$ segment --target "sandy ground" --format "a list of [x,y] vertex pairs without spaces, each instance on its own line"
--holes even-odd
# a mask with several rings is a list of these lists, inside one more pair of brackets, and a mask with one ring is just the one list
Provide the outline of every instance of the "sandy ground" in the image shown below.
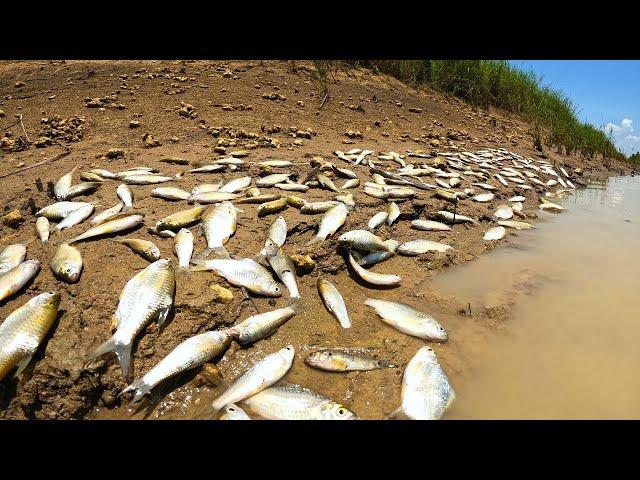
[[[214,183],[248,174],[258,178],[259,169],[254,162],[270,159],[289,159],[296,164],[290,170],[303,178],[314,155],[354,170],[363,182],[370,180],[367,166],[350,167],[333,155],[332,150],[357,148],[404,153],[407,149],[431,152],[504,147],[516,153],[537,158],[526,124],[502,111],[477,112],[459,100],[432,91],[412,89],[389,77],[357,69],[337,72],[329,84],[330,100],[319,110],[321,95],[310,65],[299,61],[295,72],[285,62],[33,61],[0,63],[0,125],[4,148],[0,160],[0,176],[52,157],[70,147],[70,154],[55,162],[0,179],[4,213],[19,209],[25,220],[18,228],[0,224],[1,246],[34,239],[35,210],[53,202],[46,186],[77,165],[79,173],[96,167],[116,171],[139,165],[153,166],[170,175],[183,171],[184,167],[157,162],[171,155],[205,161],[236,150],[249,150],[244,171],[187,176],[168,185],[189,190],[200,182]],[[397,408],[403,367],[423,342],[384,326],[362,302],[368,296],[404,301],[441,317],[452,339],[436,348],[441,362],[452,378],[471,360],[460,354],[460,344],[481,341],[484,332],[498,328],[509,306],[486,308],[469,320],[459,313],[465,306],[420,287],[426,279],[449,265],[466,263],[492,247],[481,240],[488,223],[472,226],[456,226],[452,232],[415,232],[407,220],[377,230],[379,236],[404,241],[418,237],[449,243],[456,248],[445,255],[428,254],[419,258],[396,257],[373,268],[384,273],[394,272],[408,279],[399,289],[374,291],[353,280],[331,240],[313,248],[304,245],[314,234],[311,230],[290,238],[286,244],[287,253],[311,254],[317,267],[298,281],[307,310],[284,325],[272,337],[244,350],[234,345],[218,364],[225,380],[230,381],[258,358],[292,343],[299,354],[287,378],[332,397],[365,418],[383,418]],[[5,379],[0,385],[0,417],[18,419],[129,418],[128,399],[117,396],[126,383],[113,356],[106,356],[83,371],[83,357],[110,336],[110,321],[125,283],[148,263],[125,247],[106,239],[78,244],[86,265],[79,284],[68,285],[55,279],[47,265],[57,243],[87,229],[84,223],[65,232],[45,246],[38,239],[28,245],[28,257],[43,261],[41,272],[24,292],[0,304],[1,319],[35,294],[52,289],[62,292],[61,315],[21,379]],[[214,303],[210,285],[229,285],[209,272],[178,273],[174,318],[159,332],[153,323],[134,345],[133,373],[137,379],[182,341],[195,334],[233,323],[254,313],[249,303],[242,303],[240,290],[233,288],[234,302],[228,306]],[[145,412],[132,417],[206,418],[202,405],[219,390],[195,370],[169,381],[156,390]],[[381,358],[392,360],[399,368],[356,374],[332,374],[310,369],[302,361],[306,351],[319,346],[364,347]],[[188,207],[187,202],[169,202],[149,196],[155,186],[133,186],[135,208],[146,214],[145,226],[127,236],[155,241],[164,257],[172,257],[172,240],[150,235],[146,230],[160,218]],[[258,218],[256,205],[243,205],[237,232],[226,247],[232,256],[251,257],[263,246],[265,231],[277,215]],[[333,281],[347,300],[354,326],[345,333],[321,304],[315,287],[319,275]],[[546,150],[548,160],[570,168],[581,166],[585,177],[629,173],[629,166],[618,162],[591,161]],[[357,205],[341,230],[360,228],[387,203],[365,195],[360,188],[344,192],[354,194]],[[419,202],[431,213],[447,205],[423,191],[415,201],[398,202],[405,219],[416,213]],[[504,188],[491,204],[465,204],[460,213],[478,218],[491,214],[497,202],[522,192]],[[89,198],[102,209],[117,204],[116,181],[108,181]],[[313,224],[318,218],[290,208],[283,213],[289,227]],[[21,124],[10,127],[11,136],[3,136],[20,113],[29,139],[37,144],[20,151]],[[260,312],[287,305],[287,296],[274,300],[254,298]],[[332,198],[332,192],[313,188],[301,196],[311,201]],[[530,192],[524,209],[532,220],[535,216],[535,192]],[[57,115],[61,119],[81,118],[69,129],[55,127]],[[103,108],[88,108],[95,97],[108,98]],[[111,149],[121,149],[124,154],[114,160],[103,157]],[[147,133],[161,144],[150,148],[142,139]],[[346,131],[362,132],[363,139],[348,139]],[[54,128],[59,135],[50,141],[42,140]],[[197,237],[196,252],[204,248],[204,238]]]

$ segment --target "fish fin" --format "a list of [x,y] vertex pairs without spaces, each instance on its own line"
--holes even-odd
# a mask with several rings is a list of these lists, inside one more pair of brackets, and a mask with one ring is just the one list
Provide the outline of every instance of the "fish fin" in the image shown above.
[[264,248],[261,252],[253,256],[252,259],[258,263],[262,264],[263,266],[268,267],[268,263],[265,255]]
[[221,258],[230,259],[231,257],[228,252],[224,246],[220,246],[222,247],[215,247],[211,249],[211,252]]
[[199,262],[210,255],[213,251],[213,249],[209,248],[205,248],[203,251],[193,256],[191,260],[191,263],[198,265],[199,264],[195,262]]
[[121,393],[122,394],[130,392],[135,390],[135,393],[130,403],[135,403],[139,401],[142,397],[151,391],[152,388],[153,387],[145,383],[143,379],[140,379],[135,381],[125,388]]
[[25,356],[21,359],[17,366],[17,369],[15,375],[14,373],[14,378],[17,378],[24,370],[29,364],[33,357],[33,354]]
[[168,306],[160,312],[157,321],[158,330],[162,327],[166,320],[168,316],[172,306]]
[[295,314],[301,313],[304,309],[304,305],[302,301],[301,302],[300,297],[296,297],[290,304],[289,307],[293,310]]
[[187,172],[183,171],[182,172],[178,172],[178,173],[174,175],[174,178],[179,179],[183,178],[181,177]]
[[113,352],[116,354],[124,376],[126,378],[130,367],[131,353],[131,344],[117,344],[113,336],[111,338],[99,346],[99,347],[86,357],[85,366],[94,360],[109,352]]

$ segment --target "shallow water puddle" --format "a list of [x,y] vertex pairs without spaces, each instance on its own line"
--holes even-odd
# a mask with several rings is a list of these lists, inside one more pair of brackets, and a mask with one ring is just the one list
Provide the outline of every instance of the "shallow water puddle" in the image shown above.
[[[503,246],[469,264],[444,272],[425,283],[424,288],[452,294],[474,306],[489,308],[494,303],[513,302],[513,309],[505,323],[509,334],[494,333],[488,336],[483,344],[474,343],[467,356],[472,366],[462,374],[451,379],[459,397],[447,418],[495,419],[514,418],[640,418],[640,384],[636,378],[640,369],[640,350],[637,345],[640,337],[640,317],[638,301],[640,282],[640,178],[621,177],[611,179],[606,185],[579,190],[560,202],[568,210],[558,215],[539,213],[549,221],[536,224],[536,229],[508,236],[509,246]],[[461,350],[470,348],[469,344],[462,344]]]

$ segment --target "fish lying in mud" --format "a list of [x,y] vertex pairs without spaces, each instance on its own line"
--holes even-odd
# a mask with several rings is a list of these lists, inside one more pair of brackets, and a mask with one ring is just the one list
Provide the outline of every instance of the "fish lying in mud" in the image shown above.
[[41,240],[43,244],[47,244],[50,234],[50,224],[49,220],[45,217],[38,217],[35,224],[35,228],[37,237]]
[[218,419],[221,420],[252,420],[246,413],[243,409],[234,404],[228,404],[223,410],[223,412]]
[[231,343],[231,336],[227,333],[216,331],[210,331],[189,338],[181,343],[140,379],[136,380],[124,389],[121,393],[135,392],[131,402],[134,403],[138,401],[160,383],[169,378],[202,365],[225,351]]
[[168,200],[176,201],[183,200],[187,200],[191,197],[191,193],[176,187],[158,187],[151,192],[151,196]]
[[128,377],[130,366],[132,344],[136,338],[152,320],[157,319],[158,327],[161,327],[167,318],[173,304],[173,299],[175,291],[175,275],[172,262],[167,259],[162,259],[152,263],[129,280],[121,293],[118,306],[114,316],[114,324],[116,331],[112,337],[101,345],[85,359],[87,364],[106,353],[114,352],[120,364],[124,378]]
[[344,223],[347,218],[348,212],[347,207],[344,203],[340,203],[326,212],[322,218],[318,232],[315,237],[310,240],[307,244],[307,246],[322,242],[330,235],[334,235]]
[[192,271],[213,271],[220,276],[224,278],[232,285],[247,288],[249,291],[266,296],[275,297],[281,296],[281,289],[273,279],[270,273],[263,266],[252,259],[245,258],[243,259],[222,259],[204,260],[192,259],[191,263],[196,266],[191,268]]
[[415,420],[435,420],[440,419],[453,403],[456,397],[455,393],[450,384],[446,374],[438,362],[434,350],[426,346],[419,349],[406,366],[403,377],[401,395],[401,406],[390,416],[393,418],[402,415]]
[[174,238],[174,245],[173,250],[179,262],[179,268],[184,269],[188,269],[194,249],[194,238],[192,232],[185,228],[181,228]]
[[519,230],[536,228],[534,226],[528,223],[524,222],[517,221],[511,220],[505,220],[503,221],[498,221],[498,225],[505,227],[513,228]]
[[369,230],[373,230],[387,221],[389,215],[388,212],[379,212],[373,216],[369,221],[367,226]]
[[123,244],[142,257],[146,260],[153,262],[159,260],[160,256],[160,249],[152,242],[147,240],[139,239],[116,238],[112,241]]
[[122,184],[117,187],[116,193],[118,197],[122,202],[124,206],[122,211],[126,211],[133,208],[133,192],[127,184]]
[[379,360],[365,355],[334,349],[325,349],[311,353],[305,359],[305,363],[310,366],[322,370],[334,372],[363,371],[367,371],[385,368],[393,368],[396,366],[385,360]]
[[483,237],[484,240],[491,241],[500,240],[506,236],[506,230],[502,225],[497,227],[493,227],[487,230]]
[[293,363],[295,352],[294,347],[290,345],[272,354],[268,355],[256,363],[233,382],[233,384],[221,395],[215,399],[211,406],[216,413],[228,404],[236,403],[260,392],[279,381],[289,370]]
[[369,284],[381,286],[388,286],[399,285],[403,279],[399,276],[394,274],[383,274],[366,270],[355,261],[351,252],[348,253],[348,260],[349,264],[360,278]]
[[406,304],[371,298],[367,298],[364,304],[373,308],[383,321],[404,333],[433,342],[446,342],[448,339],[448,335],[445,329],[434,318],[415,309]]
[[363,252],[384,251],[388,251],[388,247],[381,238],[366,230],[355,230],[342,234],[338,239],[339,244],[347,245],[349,248]]
[[276,420],[356,420],[357,416],[345,407],[324,396],[302,386],[285,382],[281,382],[249,397],[244,402],[251,410],[265,419]]
[[342,328],[351,328],[351,322],[346,307],[346,305],[343,298],[335,286],[325,279],[319,278],[317,282],[317,288],[324,304],[327,309],[339,322]]
[[368,252],[370,253],[353,251],[354,258],[360,266],[369,266],[374,264],[379,263],[388,259],[395,255],[400,244],[398,241],[391,239],[384,242],[388,246],[388,250],[383,252]]
[[22,263],[26,257],[27,249],[26,244],[12,244],[4,248],[0,253],[0,276],[1,276]]
[[268,239],[265,246],[265,257],[272,269],[276,274],[278,278],[286,287],[292,300],[297,300],[300,296],[297,281],[297,277],[295,267],[290,258],[282,248],[277,246],[273,240]]
[[111,234],[131,229],[143,223],[144,219],[143,215],[129,215],[131,216],[126,216],[105,222],[88,230],[82,234],[68,241],[69,244],[83,240],[99,236]]
[[89,204],[77,209],[71,212],[55,226],[55,229],[58,233],[65,229],[70,228],[81,223],[92,215],[94,209],[93,205]]
[[27,303],[13,311],[0,325],[0,382],[17,366],[17,370],[14,377],[18,377],[28,365],[39,346],[56,320],[61,297],[59,292],[46,292],[31,298]]
[[402,244],[397,249],[398,253],[410,256],[415,256],[434,251],[442,253],[454,249],[450,246],[442,243],[424,239],[416,239]]
[[303,311],[303,305],[299,302],[295,302],[289,306],[249,317],[243,321],[226,330],[226,331],[243,346],[251,344],[268,337],[274,333],[277,329],[295,315]]
[[471,223],[475,224],[479,223],[476,220],[466,216],[458,214],[453,214],[452,212],[444,211],[438,211],[436,214],[437,217],[448,222],[455,223]]
[[81,254],[75,247],[63,243],[58,246],[50,262],[50,267],[53,273],[56,277],[68,283],[75,283],[79,280],[83,267],[83,262]]
[[429,220],[413,220],[411,223],[411,227],[418,230],[429,231],[447,231],[451,230],[451,227],[443,223],[435,221]]
[[9,270],[0,277],[0,302],[20,291],[24,287],[37,275],[40,269],[40,262],[34,259],[32,260],[26,260]]
[[94,226],[98,225],[107,221],[118,215],[122,210],[125,205],[121,202],[116,205],[103,211],[96,215],[91,219],[89,223]]
[[52,221],[59,221],[63,219],[72,212],[82,207],[86,207],[92,204],[84,202],[79,202],[61,201],[63,202],[58,202],[51,205],[47,206],[36,212],[36,216],[43,216]]

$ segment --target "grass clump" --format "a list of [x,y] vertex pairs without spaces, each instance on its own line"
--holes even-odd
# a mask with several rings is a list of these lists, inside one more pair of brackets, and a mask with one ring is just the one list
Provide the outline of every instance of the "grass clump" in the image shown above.
[[578,120],[575,106],[562,92],[542,84],[542,78],[531,71],[525,71],[505,61],[481,60],[361,60],[354,63],[391,75],[407,83],[427,85],[461,98],[475,106],[486,109],[492,106],[522,115],[532,124],[531,134],[536,148],[541,151],[544,145],[555,148],[568,154],[577,153],[593,159],[598,154],[606,158],[625,158],[603,131]]

